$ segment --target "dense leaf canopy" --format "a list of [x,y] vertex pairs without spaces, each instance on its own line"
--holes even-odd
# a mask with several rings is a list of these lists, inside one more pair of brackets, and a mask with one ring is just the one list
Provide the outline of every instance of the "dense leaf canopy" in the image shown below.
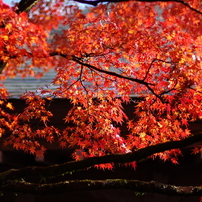
[[[63,0],[20,1],[11,7],[0,0],[0,68],[2,72],[0,76],[2,81],[0,92],[0,137],[10,130],[11,135],[4,141],[4,146],[11,145],[15,148],[23,150],[37,156],[42,156],[46,149],[37,138],[42,138],[50,142],[59,141],[61,148],[72,147],[77,148],[73,154],[75,160],[87,159],[92,156],[92,165],[98,163],[101,168],[112,168],[115,161],[110,157],[120,154],[127,158],[127,155],[134,154],[144,148],[148,150],[147,156],[158,156],[162,159],[177,163],[177,156],[180,152],[179,148],[201,140],[200,133],[195,138],[188,128],[189,123],[202,118],[202,69],[201,65],[202,51],[202,31],[201,27],[202,5],[200,0],[172,1],[114,1],[103,4],[98,1],[77,1],[97,6],[81,10],[76,3]],[[32,76],[38,78],[53,68],[57,73],[52,82],[53,88],[42,87],[40,93],[27,92],[22,97],[26,102],[26,107],[21,114],[13,114],[13,105],[6,99],[10,97],[3,84],[4,80],[17,76]],[[47,106],[46,101],[56,98],[68,98],[74,106],[63,119],[67,127],[62,131],[49,124],[49,118],[53,115]],[[140,98],[133,109],[134,117],[130,120],[124,112],[122,104],[133,102],[132,96]],[[33,129],[29,123],[34,119],[39,119],[43,124],[43,128]],[[123,136],[119,128],[121,124],[127,124],[128,134]],[[140,159],[132,158],[118,162],[134,162],[130,165],[135,166],[134,161],[144,158],[144,154]],[[109,157],[108,161],[93,161],[94,157]],[[198,147],[193,152],[198,152],[202,148]]]

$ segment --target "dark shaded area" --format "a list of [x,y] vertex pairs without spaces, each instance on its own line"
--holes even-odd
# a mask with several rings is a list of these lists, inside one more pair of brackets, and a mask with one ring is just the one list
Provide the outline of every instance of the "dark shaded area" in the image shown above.
[[[98,170],[93,168],[85,171],[80,171],[57,178],[57,180],[90,179],[114,179],[118,178],[129,179],[134,179],[148,181],[154,180],[159,182],[184,186],[192,185],[193,186],[201,186],[201,178],[202,158],[200,154],[195,155],[191,155],[191,147],[185,147],[183,150],[183,156],[179,158],[179,165],[175,165],[170,162],[164,162],[158,159],[153,160],[147,159],[137,165],[136,171],[129,167],[127,168],[117,164],[116,169],[108,171]],[[99,202],[108,201],[125,201],[129,202],[135,201],[139,202],[150,201],[158,202],[159,201],[185,202],[192,201],[192,202],[199,201],[199,197],[178,197],[147,193],[146,195],[138,196],[142,193],[135,193],[132,191],[122,189],[120,190],[104,190],[82,191],[74,191],[66,194],[56,195],[41,196],[33,195],[21,195],[15,196],[9,193],[0,198],[1,202],[13,201],[16,202],[20,201],[40,202],[46,200],[51,202],[54,201],[95,201]],[[29,154],[26,154],[21,151],[16,151],[11,148],[1,148],[0,162],[0,172],[13,168],[21,168],[29,165],[34,166],[32,165],[42,166],[65,162],[71,160],[71,154],[72,150],[70,149],[63,150],[59,149],[57,144],[47,145],[48,149],[45,155],[45,159],[42,161],[36,161],[35,157]],[[67,112],[72,107],[68,100],[61,100],[57,99],[47,104],[47,107],[53,112],[54,116],[50,121],[57,127],[61,129],[65,127],[63,120]],[[25,102],[22,100],[13,99],[8,102],[12,102],[15,108],[15,113],[21,112],[25,106]],[[133,113],[131,109],[136,105],[133,101],[130,105],[124,105],[124,109],[129,117],[134,117]],[[193,132],[199,132],[202,128],[202,122],[195,122],[190,125]],[[41,123],[37,120],[32,121],[33,127],[40,127]],[[126,133],[126,129],[123,125],[121,129],[123,133]],[[33,182],[39,179],[31,179]],[[2,143],[2,137],[1,139],[1,145]]]

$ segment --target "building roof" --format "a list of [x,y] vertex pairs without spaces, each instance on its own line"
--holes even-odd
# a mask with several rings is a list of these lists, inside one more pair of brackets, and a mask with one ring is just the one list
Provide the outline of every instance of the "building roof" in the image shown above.
[[34,77],[29,77],[23,78],[19,76],[17,76],[14,78],[9,78],[3,83],[7,90],[10,96],[8,97],[11,98],[19,98],[25,93],[29,91],[34,92],[39,92],[39,89],[43,87],[51,88],[55,88],[54,87],[51,83],[55,77],[56,73],[54,69],[52,69],[48,72],[44,73],[44,74],[42,77],[38,79]]

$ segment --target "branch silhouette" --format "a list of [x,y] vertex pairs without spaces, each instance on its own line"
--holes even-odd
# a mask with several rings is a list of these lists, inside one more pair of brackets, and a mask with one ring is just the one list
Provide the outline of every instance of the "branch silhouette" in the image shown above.
[[[191,10],[198,13],[198,14],[202,14],[202,12],[199,10],[193,7],[189,4],[186,2],[182,0],[134,0],[132,1],[141,2],[150,3],[155,2],[174,2],[179,3],[185,6]],[[73,0],[80,3],[87,4],[94,6],[96,6],[100,3],[116,3],[129,1],[131,0]]]
[[36,176],[51,177],[56,175],[57,173],[57,176],[66,174],[70,172],[74,172],[80,170],[86,169],[98,164],[113,163],[124,163],[131,162],[135,161],[138,162],[154,154],[168,150],[185,147],[201,141],[202,141],[202,133],[197,133],[199,134],[194,135],[182,140],[162,143],[146,147],[130,153],[122,154],[114,154],[89,158],[83,160],[77,161],[65,162],[67,163],[53,165],[45,167],[35,167],[31,166],[19,169],[13,169],[0,173],[0,187],[8,180],[13,180],[26,177],[32,176]]
[[178,186],[167,184],[160,183],[153,181],[149,181],[149,182],[137,180],[121,179],[94,180],[90,180],[86,179],[87,180],[71,180],[53,183],[38,184],[20,181],[10,181],[6,182],[2,188],[2,191],[17,192],[28,194],[38,194],[43,195],[52,193],[56,194],[60,194],[69,192],[74,191],[88,190],[92,190],[119,189],[125,189],[143,193],[145,192],[149,192],[168,195],[179,196],[202,196],[202,187],[196,186]]

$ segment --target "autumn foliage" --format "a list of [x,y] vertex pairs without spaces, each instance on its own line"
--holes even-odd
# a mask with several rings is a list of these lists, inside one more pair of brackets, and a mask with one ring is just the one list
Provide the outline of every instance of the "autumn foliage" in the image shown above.
[[[99,5],[82,11],[75,3],[71,4],[65,0],[49,1],[41,0],[34,5],[29,12],[20,11],[17,4],[11,7],[0,1],[0,61],[2,73],[0,76],[2,81],[0,92],[0,136],[4,136],[6,132],[10,131],[11,135],[5,140],[4,145],[11,145],[15,148],[24,150],[38,156],[42,156],[46,149],[37,139],[44,138],[49,142],[58,141],[62,148],[69,147],[77,148],[73,156],[77,160],[89,157],[102,156],[108,154],[127,153],[156,144],[184,139],[192,135],[188,128],[189,123],[202,118],[202,61],[202,31],[201,27],[202,5],[200,0],[187,0],[185,4],[173,1],[165,2],[154,2],[132,1]],[[5,79],[19,75],[23,77],[30,76],[38,78],[53,68],[57,73],[52,82],[53,88],[40,89],[40,94],[28,92],[21,97],[26,100],[26,107],[21,114],[13,114],[13,105],[8,101],[9,95],[3,84]],[[46,100],[51,100],[55,98],[69,98],[73,106],[64,119],[64,123],[68,126],[62,131],[49,124],[49,118],[53,116],[46,104]],[[141,98],[134,108],[134,119],[128,119],[123,110],[122,103],[128,104],[133,101],[131,97]],[[178,148],[161,153],[155,154],[164,160],[170,159],[173,163],[177,163],[177,155],[181,153]],[[29,123],[34,119],[39,119],[43,124],[43,128],[33,129]],[[123,137],[119,128],[121,124],[127,124],[128,135]],[[112,168],[112,164],[100,165],[105,168]],[[201,149],[197,147],[196,152]]]

